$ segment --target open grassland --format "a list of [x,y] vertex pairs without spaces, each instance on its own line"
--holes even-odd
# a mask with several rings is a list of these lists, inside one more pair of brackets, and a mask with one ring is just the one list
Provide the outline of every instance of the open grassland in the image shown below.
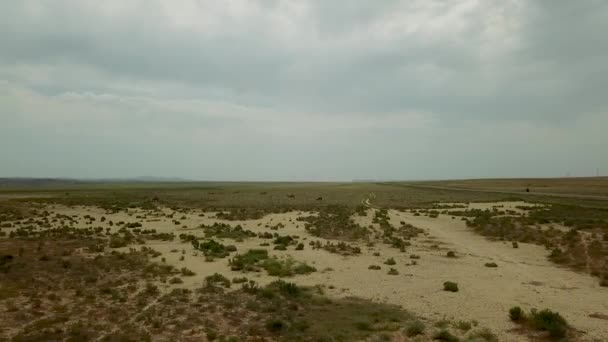
[[605,201],[594,199],[429,188],[403,183],[206,183],[126,184],[122,183],[10,189],[0,190],[0,341],[243,341],[247,340],[358,341],[362,340],[427,341],[608,341],[608,212]]
[[459,180],[420,182],[417,184],[424,185],[442,187],[478,190],[513,192],[523,193],[527,191],[534,193],[539,193],[569,195],[598,196],[608,196],[608,177],[585,177],[581,178],[573,177],[567,178],[540,178],[518,179],[491,179]]

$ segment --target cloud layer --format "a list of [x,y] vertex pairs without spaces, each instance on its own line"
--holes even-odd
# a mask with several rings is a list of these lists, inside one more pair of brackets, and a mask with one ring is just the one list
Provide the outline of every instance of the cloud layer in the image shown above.
[[0,2],[0,142],[1,176],[127,177],[145,175],[174,176],[198,179],[282,180],[416,179],[477,177],[593,175],[597,167],[608,172],[605,150],[608,145],[608,100],[605,94],[608,87],[608,4],[602,1],[297,1],[87,1],[25,1]]

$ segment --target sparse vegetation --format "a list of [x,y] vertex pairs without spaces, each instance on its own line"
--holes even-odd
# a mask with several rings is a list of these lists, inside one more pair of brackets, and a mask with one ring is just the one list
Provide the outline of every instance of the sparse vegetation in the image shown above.
[[440,341],[453,342],[457,342],[461,340],[456,336],[455,336],[447,330],[443,329],[438,331],[432,336],[433,340]]
[[369,231],[365,228],[355,223],[351,218],[353,211],[345,207],[332,205],[327,207],[320,211],[318,215],[314,216],[304,217],[299,218],[298,220],[306,222],[305,228],[311,235],[331,239],[337,239],[351,241],[367,238]]
[[405,332],[408,337],[413,337],[424,334],[425,328],[425,324],[418,320],[415,320],[415,321],[408,323],[407,327],[405,328]]
[[271,258],[266,250],[249,250],[248,252],[242,255],[237,255],[228,261],[232,269],[247,272],[254,271],[258,271],[262,269],[266,270],[269,275],[281,277],[289,277],[300,274],[307,274],[317,271],[314,267],[310,266],[305,263],[299,262],[291,258],[281,259]]
[[[350,271],[386,269],[378,274],[368,271],[367,275],[383,279],[391,291],[421,273],[407,270],[422,255],[426,261],[419,266],[421,271],[438,261],[437,255],[467,259],[474,251],[458,254],[458,244],[433,237],[433,229],[422,230],[406,223],[408,214],[443,217],[432,224],[443,225],[450,216],[464,219],[471,229],[491,239],[504,252],[525,258],[529,250],[521,242],[546,246],[550,261],[596,276],[602,286],[608,286],[608,218],[601,202],[554,198],[552,205],[521,206],[516,211],[498,204],[488,210],[468,209],[468,205],[437,204],[437,200],[448,202],[506,199],[507,195],[431,190],[394,182],[376,184],[320,185],[231,185],[201,184],[179,188],[158,186],[151,190],[145,185],[92,189],[44,190],[45,198],[0,201],[0,312],[4,313],[0,328],[0,340],[79,340],[178,340],[186,335],[191,340],[306,340],[397,340],[406,336],[420,340],[498,341],[493,332],[456,317],[444,324],[424,329],[425,317],[413,317],[398,307],[348,297],[349,286],[332,278]],[[525,334],[541,339],[577,338],[578,334],[559,313],[548,310],[524,312],[508,313],[518,328],[514,331],[500,331],[511,338],[513,334]],[[280,280],[263,287],[255,282],[256,274],[233,278],[188,269],[184,260],[203,262],[203,256],[208,267],[219,272],[227,266],[241,272],[265,272],[277,278],[308,274],[320,266],[324,273],[309,279],[291,278],[303,283],[328,278],[310,289]],[[457,283],[446,282],[443,290],[458,292]],[[216,222],[220,220],[245,220],[265,218],[257,222]],[[153,249],[146,245],[151,240],[166,241]],[[603,313],[592,313],[589,319],[605,319]],[[188,285],[204,283],[200,289],[179,288]],[[526,253],[503,250],[521,246]],[[372,292],[369,297],[382,298],[383,292]],[[500,259],[495,255],[481,255],[491,261]],[[326,260],[339,260],[345,264],[326,264]],[[246,248],[263,244],[268,250]],[[46,203],[60,203],[67,206],[49,207]],[[455,267],[461,266],[443,258],[438,258]],[[322,295],[329,289],[337,298]],[[486,262],[485,267],[497,267],[496,262]],[[500,264],[510,274],[510,263]],[[311,259],[315,252],[324,257]],[[387,300],[397,300],[386,292]],[[255,233],[242,227],[255,227]],[[180,233],[177,242],[173,231]]]
[[567,335],[570,328],[567,322],[559,313],[546,309],[539,311],[534,309],[527,315],[518,307],[514,307],[509,310],[509,318],[513,321],[522,325],[530,329],[547,332],[549,337],[556,339],[562,338]]
[[213,258],[223,258],[228,256],[232,252],[237,250],[234,245],[224,245],[212,239],[201,242],[196,240],[192,240],[192,244],[195,249],[202,251],[205,256]]

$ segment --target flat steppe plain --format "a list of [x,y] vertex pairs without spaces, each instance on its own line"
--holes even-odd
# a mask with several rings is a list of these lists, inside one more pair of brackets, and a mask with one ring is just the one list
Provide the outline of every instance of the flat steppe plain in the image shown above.
[[[76,340],[136,340],[142,336],[155,340],[265,339],[270,340],[440,340],[442,330],[461,340],[531,341],[552,339],[546,332],[509,320],[509,309],[517,305],[526,311],[550,309],[568,320],[567,338],[572,341],[608,341],[608,288],[602,285],[608,251],[604,203],[597,199],[540,197],[534,194],[513,198],[512,194],[423,188],[401,184],[283,184],[261,185],[207,184],[199,187],[185,186],[127,187],[7,190],[2,195],[0,254],[11,255],[0,270],[11,276],[0,279],[0,288],[11,293],[0,298],[0,340],[48,340],[49,334],[35,335],[49,329],[61,329],[56,340],[69,340],[77,321],[84,325]],[[165,276],[119,281],[121,274],[97,278],[96,283],[73,285],[53,289],[62,299],[49,299],[49,292],[36,287],[42,298],[34,304],[19,277],[33,277],[26,262],[43,262],[43,255],[27,261],[22,248],[32,243],[48,253],[46,263],[73,257],[96,260],[148,249],[146,262],[173,268]],[[240,287],[241,280],[260,288],[270,288],[279,279],[307,290],[344,309],[354,300],[373,305],[389,305],[397,317],[386,320],[378,313],[351,321],[338,318],[331,307],[322,309],[328,316],[307,313],[312,309],[301,298],[280,305],[297,305],[296,316],[280,311],[257,312],[253,305],[243,307],[243,318],[253,312],[258,316],[235,323],[222,316],[208,315],[207,320],[180,328],[179,320],[186,321],[192,312],[205,316],[204,301],[216,303],[233,296],[247,296]],[[83,313],[97,305],[108,310],[121,305],[125,307],[149,286],[155,286],[157,293],[144,304],[124,308],[125,319],[116,323],[102,315],[98,326],[87,324],[92,318],[78,314],[78,305]],[[262,248],[284,273],[277,275],[265,260],[258,260],[244,268],[235,266],[234,258]],[[584,249],[585,265],[581,266],[576,247],[571,247],[572,262],[556,262],[555,248],[570,253],[568,237],[585,247],[600,245],[600,250]],[[167,298],[178,290],[201,294],[195,303],[178,308],[167,306]],[[80,286],[110,288],[99,293],[97,302],[82,302],[66,288],[79,292]],[[237,249],[221,256],[198,246],[209,241]],[[595,215],[593,222],[571,221],[558,216],[562,207],[573,215]],[[317,332],[323,327],[314,319],[339,320],[340,331]],[[52,256],[53,246],[66,243],[81,242],[64,255]],[[506,220],[519,232],[516,238],[501,229],[499,237],[493,227]],[[230,287],[214,286],[209,277],[218,273],[234,283]],[[60,279],[67,270],[47,268],[49,278]],[[296,331],[297,316],[306,318],[310,327]],[[457,293],[443,290],[446,280],[459,284]],[[94,238],[102,248],[84,248]],[[104,299],[105,291],[117,291],[116,298]],[[423,331],[412,333],[414,323],[424,325]],[[314,270],[292,271],[304,264]],[[95,231],[86,237],[72,232]],[[128,269],[124,277],[137,273],[137,269]],[[261,323],[258,331],[252,328],[257,318]],[[73,233],[43,233],[68,229]],[[557,217],[537,217],[549,212]],[[58,323],[48,323],[62,314]],[[167,310],[178,316],[167,317]],[[377,312],[390,309],[379,306]]]

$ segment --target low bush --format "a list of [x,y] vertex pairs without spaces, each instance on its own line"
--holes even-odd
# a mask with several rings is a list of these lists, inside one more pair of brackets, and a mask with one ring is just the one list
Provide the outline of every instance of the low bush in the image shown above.
[[454,282],[448,281],[447,281],[443,283],[444,292],[445,291],[453,292],[457,292],[459,291],[458,284]]
[[517,322],[524,318],[524,314],[522,310],[519,306],[514,306],[516,307],[512,307],[509,311],[509,317],[511,321]]
[[565,336],[567,331],[568,325],[566,321],[559,313],[546,309],[538,312],[532,311],[529,319],[533,327],[538,330],[547,331],[551,337],[558,338]]
[[467,341],[474,342],[497,342],[499,341],[497,336],[491,330],[487,328],[483,328],[483,329],[476,331],[472,333],[468,336]]
[[194,272],[189,269],[185,267],[182,267],[180,271],[183,276],[194,276],[195,274],[195,272]]
[[245,277],[236,277],[232,279],[232,283],[237,284],[241,283],[245,283],[249,280]]
[[215,274],[205,277],[205,283],[207,287],[216,287],[219,285],[228,288],[232,285],[229,279],[223,275],[218,273],[213,273]]
[[448,330],[442,329],[434,334],[432,338],[434,339],[432,340],[451,342],[456,342],[460,341],[459,338],[450,333]]
[[422,335],[424,333],[425,327],[424,323],[418,320],[411,322],[406,326],[405,331],[406,335],[409,337],[413,337],[418,335]]
[[182,284],[183,282],[184,281],[180,278],[178,277],[174,277],[169,280],[170,285],[171,284]]
[[391,266],[396,264],[396,260],[395,262],[394,258],[391,258],[387,259],[384,263],[384,264],[388,265],[392,265]]
[[546,309],[539,311],[532,309],[529,315],[525,315],[522,309],[518,307],[514,307],[509,310],[509,318],[513,321],[522,324],[524,324],[535,330],[548,332],[548,333],[551,338],[557,339],[565,337],[568,331],[569,327],[567,322],[559,313]]

